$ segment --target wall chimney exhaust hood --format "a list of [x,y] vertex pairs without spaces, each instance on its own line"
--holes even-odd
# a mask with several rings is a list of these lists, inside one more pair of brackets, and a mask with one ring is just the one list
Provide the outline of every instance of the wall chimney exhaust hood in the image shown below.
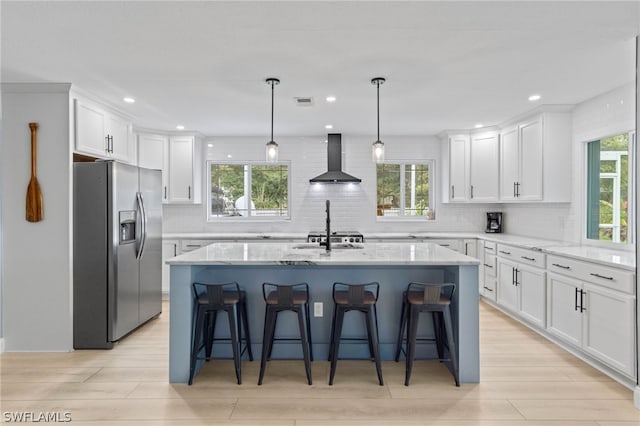
[[341,137],[341,134],[337,133],[328,134],[327,146],[328,162],[328,171],[309,180],[312,183],[360,183],[361,179],[348,174],[342,171]]

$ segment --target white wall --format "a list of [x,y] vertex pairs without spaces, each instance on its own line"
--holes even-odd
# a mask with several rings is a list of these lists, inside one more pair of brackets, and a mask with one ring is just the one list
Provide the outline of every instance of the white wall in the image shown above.
[[[2,199],[2,235],[4,249],[2,253],[2,314],[3,336],[6,351],[67,351],[72,349],[71,189],[71,165],[69,127],[69,84],[2,84],[2,153],[0,171]],[[30,178],[30,139],[29,122],[39,122],[37,163],[38,179],[43,193],[44,207],[44,220],[36,223],[27,222],[25,218],[26,189]]]
[[[279,160],[290,161],[291,199],[291,221],[229,221],[205,222],[206,202],[199,206],[177,205],[165,205],[163,229],[165,233],[178,232],[277,232],[306,233],[311,230],[324,230],[324,201],[330,198],[332,211],[332,228],[336,230],[357,230],[365,233],[439,231],[480,231],[484,225],[484,212],[493,207],[485,205],[452,205],[436,202],[436,222],[421,221],[401,222],[376,221],[376,189],[375,164],[371,160],[370,148],[373,140],[369,137],[342,134],[343,171],[362,179],[362,184],[310,184],[309,179],[326,171],[327,160],[325,136],[276,138],[280,147]],[[221,161],[263,161],[266,139],[257,137],[214,137],[204,144],[204,158]],[[432,136],[418,137],[401,137],[385,136],[384,140],[386,148],[386,160],[399,160],[434,159],[436,163],[435,178],[439,179],[441,141]],[[214,144],[210,149],[208,143]]]

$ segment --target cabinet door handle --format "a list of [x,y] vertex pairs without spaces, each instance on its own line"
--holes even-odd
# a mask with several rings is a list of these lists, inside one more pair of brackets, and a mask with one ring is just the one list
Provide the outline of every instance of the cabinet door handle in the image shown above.
[[583,298],[585,293],[581,288],[580,291],[580,312],[584,312],[586,309],[584,306],[584,302]]
[[537,259],[525,256],[521,256],[522,259],[523,257],[523,259],[535,262],[536,260]]
[[173,244],[174,248],[174,257],[177,256],[177,244]]
[[518,272],[520,272],[516,267],[515,272],[515,284],[517,287],[520,283],[518,281]]
[[575,289],[574,306],[574,310],[577,311],[578,311],[578,290],[580,289],[576,288]]
[[519,187],[520,189],[520,183],[518,182],[516,182],[516,197],[519,197],[520,196],[520,192]]
[[552,263],[552,266],[554,266],[564,269],[569,270],[572,269],[568,266],[565,266],[560,264],[554,263]]
[[167,186],[164,186],[164,198],[166,201],[167,197]]
[[111,149],[111,153],[113,153],[114,152],[114,148],[113,137],[114,136],[110,135]]
[[470,189],[471,198],[474,198],[474,186],[472,185],[471,184]]
[[503,251],[505,250],[501,250],[498,252],[503,254],[510,255],[511,255],[511,252]]
[[513,195],[514,197],[518,196],[516,194],[516,182],[513,182]]
[[512,268],[512,285],[515,285],[515,268]]
[[191,186],[188,186],[188,199],[191,200]]
[[111,152],[109,150],[109,135],[106,135],[105,138],[105,152],[107,153]]
[[595,273],[590,273],[590,275],[595,277],[603,279],[612,280],[615,278],[611,277],[605,276]]
[[455,198],[455,188],[453,184],[451,187],[451,197],[452,199]]

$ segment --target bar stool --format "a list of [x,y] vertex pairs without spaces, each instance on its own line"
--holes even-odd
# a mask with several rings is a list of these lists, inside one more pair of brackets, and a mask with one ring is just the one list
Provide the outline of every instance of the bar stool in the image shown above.
[[[455,291],[455,284],[451,283],[437,284],[411,282],[403,293],[403,300],[400,324],[397,341],[395,361],[398,362],[402,348],[404,331],[406,326],[406,365],[405,386],[409,385],[415,354],[415,346],[417,341],[435,341],[439,360],[444,361],[450,361],[450,370],[453,374],[456,386],[459,386],[459,369],[457,360],[450,305]],[[435,339],[417,338],[417,329],[420,312],[431,312],[433,320]],[[450,358],[444,359],[444,349],[445,343],[443,334],[446,335],[446,343]]]
[[[246,292],[239,289],[238,282],[220,283],[202,283],[194,282],[192,285],[195,297],[194,321],[195,325],[192,340],[192,348],[191,352],[189,385],[192,384],[198,359],[209,361],[211,357],[214,340],[231,341],[235,371],[238,384],[241,384],[241,356],[247,350],[250,361],[254,361],[251,347],[246,300]],[[230,338],[215,338],[215,326],[217,314],[222,311],[227,312],[230,332]],[[205,351],[205,358],[197,357],[204,345]],[[242,324],[244,331],[244,336],[240,325]],[[245,346],[241,348],[244,340]]]
[[[333,285],[334,312],[333,316],[329,354],[329,359],[331,362],[329,385],[333,385],[339,351],[339,345],[341,340],[368,340],[369,352],[376,365],[376,369],[379,383],[382,387],[383,382],[379,349],[378,327],[376,307],[379,291],[379,283],[375,282],[360,284],[349,284],[337,282]],[[341,338],[342,330],[345,313],[349,311],[358,311],[364,313],[367,329],[367,338]]]
[[[263,283],[263,295],[266,305],[261,364],[258,385],[262,384],[267,361],[271,359],[274,341],[283,341],[300,340],[302,347],[308,385],[312,385],[311,365],[313,358],[310,323],[309,302],[309,292],[307,283],[300,283],[291,285]],[[300,338],[276,338],[275,334],[278,312],[292,311],[297,313],[300,334]]]

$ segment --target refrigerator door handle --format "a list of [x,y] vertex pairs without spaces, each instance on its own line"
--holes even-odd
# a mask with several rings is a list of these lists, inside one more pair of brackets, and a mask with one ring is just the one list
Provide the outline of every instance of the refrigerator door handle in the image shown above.
[[139,259],[142,257],[146,240],[147,217],[146,212],[144,205],[144,201],[141,192],[137,192],[136,197],[141,216],[141,230],[140,243],[138,251],[136,258]]

